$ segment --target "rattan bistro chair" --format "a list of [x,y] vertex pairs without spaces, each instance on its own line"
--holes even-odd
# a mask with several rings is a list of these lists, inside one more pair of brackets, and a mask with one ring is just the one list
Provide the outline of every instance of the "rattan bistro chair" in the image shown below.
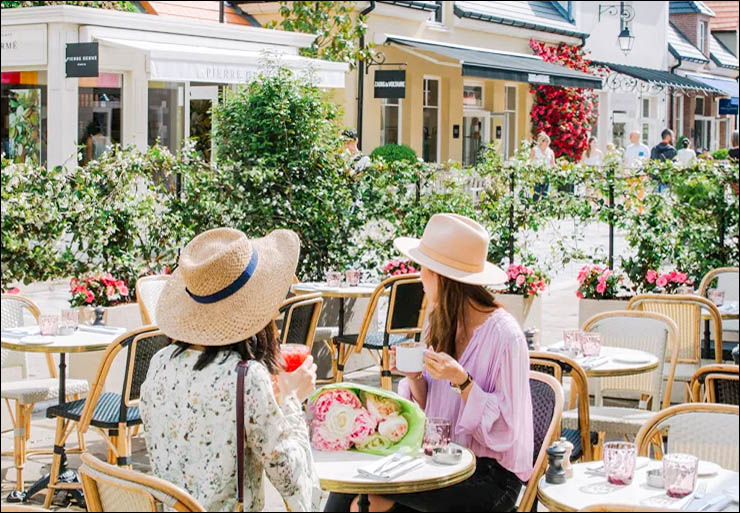
[[[678,356],[674,380],[679,383],[683,383],[686,391],[685,398],[689,398],[689,383],[691,378],[701,365],[701,326],[702,308],[708,311],[714,324],[715,340],[717,347],[722,347],[722,327],[721,315],[716,306],[708,299],[695,295],[677,295],[646,294],[636,296],[630,300],[627,306],[628,310],[634,310],[659,313],[665,315],[675,322],[678,329]],[[722,351],[716,351],[716,363],[722,363]]]
[[281,328],[280,343],[302,344],[312,348],[314,341],[314,337],[323,304],[323,300],[320,293],[309,294],[294,296],[287,299],[283,302],[279,310],[279,314],[283,315],[283,320]]
[[[20,367],[23,380],[2,382],[1,395],[7,406],[14,432],[14,448],[12,452],[2,452],[3,456],[13,455],[16,472],[16,489],[23,491],[23,470],[29,454],[50,454],[51,450],[45,449],[27,450],[27,444],[30,437],[31,416],[35,403],[50,400],[58,399],[59,385],[57,370],[51,353],[45,354],[50,378],[28,379],[27,353],[13,350],[2,349],[1,369]],[[25,326],[26,317],[31,316],[37,323],[40,313],[38,306],[30,299],[17,295],[2,294],[1,299],[1,325],[3,330]],[[81,394],[86,394],[89,390],[88,381],[81,379],[67,379],[66,383],[67,399],[78,399]],[[80,437],[81,450],[85,445]],[[15,408],[10,407],[13,400]]]
[[589,414],[590,410],[588,384],[586,374],[579,364],[570,358],[560,354],[548,352],[529,351],[530,370],[551,375],[562,384],[562,379],[566,374],[571,377],[572,384],[569,397],[569,410],[563,412],[563,419],[568,412],[578,420],[578,428],[563,428],[560,436],[563,436],[575,446],[571,458],[576,460],[582,457],[586,461],[591,461],[593,457],[590,430]]
[[[359,334],[352,334],[335,337],[333,341],[338,350],[333,363],[335,382],[342,382],[344,367],[351,353],[349,346],[354,346],[355,352],[359,353],[364,348],[381,352],[381,386],[389,391],[392,386],[390,366],[390,347],[411,339],[419,340],[423,325],[426,300],[419,274],[408,274],[390,277],[378,285],[372,295],[368,304]],[[390,296],[386,322],[384,331],[369,333],[369,328],[380,298],[387,290]]]
[[155,318],[156,306],[160,295],[170,277],[169,275],[156,275],[138,278],[135,286],[137,302],[139,306],[142,323],[144,325],[156,325],[156,316]]
[[[129,466],[131,458],[131,438],[133,430],[142,423],[138,405],[141,386],[145,379],[151,359],[156,352],[170,344],[171,340],[153,326],[145,326],[121,335],[106,350],[101,359],[93,389],[87,400],[80,400],[50,407],[47,411],[47,417],[57,419],[55,439],[55,447],[63,448],[67,438],[74,428],[74,423],[78,423],[77,429],[83,436],[90,427],[96,428],[103,436],[109,447],[109,458],[120,466]],[[123,350],[127,350],[126,365],[121,393],[103,392],[106,379],[111,366],[117,355]],[[58,485],[58,472],[61,459],[61,451],[55,451],[50,474],[49,486],[44,507],[50,507],[56,489],[70,485]]]
[[167,481],[135,471],[121,468],[106,463],[85,452],[81,458],[83,464],[79,471],[86,499],[88,511],[108,512],[125,511],[157,512],[171,510],[183,512],[202,512],[206,510],[186,491]]
[[[715,286],[719,290],[724,291],[724,301],[727,302],[740,300],[740,268],[736,267],[715,268],[710,271],[703,277],[698,290],[699,295],[703,297],[708,297],[709,289]],[[723,333],[722,336],[723,343],[730,345],[724,347],[725,355],[727,351],[731,351],[732,345],[736,345],[740,332],[740,321],[737,319],[723,319],[722,324]]]
[[518,512],[527,512],[533,510],[537,494],[539,480],[546,470],[547,464],[547,449],[551,443],[558,439],[560,434],[560,425],[564,399],[563,389],[559,382],[551,375],[530,371],[530,388],[532,401],[533,417],[534,443],[533,459],[534,463],[533,472],[527,484],[517,509]]
[[714,364],[701,367],[692,378],[690,385],[692,402],[705,402],[723,404],[740,405],[740,366],[729,364]]
[[654,455],[678,452],[691,454],[700,459],[713,462],[728,470],[738,472],[738,459],[740,455],[740,424],[738,418],[740,411],[739,406],[707,403],[689,403],[669,407],[659,412],[642,426],[635,440],[639,456],[650,456],[650,449],[654,448]]

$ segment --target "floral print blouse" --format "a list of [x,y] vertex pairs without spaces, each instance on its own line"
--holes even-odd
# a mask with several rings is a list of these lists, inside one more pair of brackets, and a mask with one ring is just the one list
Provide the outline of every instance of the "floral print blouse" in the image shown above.
[[[193,370],[200,351],[188,349],[173,359],[172,354],[178,347],[173,345],[160,350],[152,359],[146,379],[142,386],[140,408],[153,474],[185,489],[208,511],[234,511],[237,495],[236,386],[238,355],[231,352],[225,359],[220,355],[209,365],[198,371]],[[311,452],[307,428],[300,405],[294,397],[287,398],[282,406],[276,401],[269,373],[263,364],[253,361],[245,378],[245,430],[244,511],[262,511],[264,504],[263,471],[292,511],[317,511],[319,506],[320,490]]]

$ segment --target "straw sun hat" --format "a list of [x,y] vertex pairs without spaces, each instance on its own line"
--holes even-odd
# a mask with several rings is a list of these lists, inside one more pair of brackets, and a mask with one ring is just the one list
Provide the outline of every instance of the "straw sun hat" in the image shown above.
[[260,239],[249,239],[241,231],[228,228],[220,228],[207,231],[195,237],[182,251],[177,268],[162,292],[155,310],[159,328],[168,336],[179,341],[206,346],[222,346],[247,339],[262,330],[274,317],[289,290],[297,266],[300,244],[298,236],[290,230],[277,230]]
[[470,284],[496,286],[504,284],[508,279],[506,273],[499,267],[487,262],[489,235],[486,229],[478,223],[466,217],[454,214],[435,214],[430,219],[425,228],[422,239],[403,237],[394,240],[395,247],[408,258],[433,271],[452,280]]

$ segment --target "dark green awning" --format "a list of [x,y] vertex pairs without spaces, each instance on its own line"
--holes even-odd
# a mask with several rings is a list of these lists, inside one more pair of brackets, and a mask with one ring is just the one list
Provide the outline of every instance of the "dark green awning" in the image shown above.
[[462,67],[462,75],[474,77],[508,80],[536,84],[544,84],[565,87],[572,87],[594,89],[601,89],[603,81],[599,77],[544,61],[538,56],[464,47],[389,35],[385,41],[428,52],[436,53],[459,61]]
[[701,82],[663,70],[645,68],[605,62],[595,63],[592,64],[608,67],[613,72],[619,73],[633,77],[646,82],[663,86],[700,91],[710,93],[717,93],[722,94],[722,91],[711,85]]

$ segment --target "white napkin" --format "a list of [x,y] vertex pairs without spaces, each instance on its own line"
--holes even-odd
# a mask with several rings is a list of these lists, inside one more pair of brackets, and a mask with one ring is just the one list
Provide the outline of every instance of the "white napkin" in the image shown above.
[[125,331],[125,328],[121,327],[100,326],[90,325],[79,325],[78,328],[81,331],[104,334],[114,334]]
[[41,332],[38,326],[22,326],[24,327],[11,328],[2,331],[1,337],[16,338],[20,338],[31,335],[37,335]]
[[[380,462],[376,461],[366,466],[357,469],[358,474],[365,478],[383,481],[390,481],[404,474],[421,467],[425,464],[424,458],[416,455],[406,455],[397,461],[393,461],[391,457],[381,460]],[[380,472],[377,471],[380,467]]]
[[593,369],[606,363],[610,360],[608,359],[610,358],[603,357],[592,360],[591,360],[586,363],[582,364],[582,368],[586,370],[588,370]]

